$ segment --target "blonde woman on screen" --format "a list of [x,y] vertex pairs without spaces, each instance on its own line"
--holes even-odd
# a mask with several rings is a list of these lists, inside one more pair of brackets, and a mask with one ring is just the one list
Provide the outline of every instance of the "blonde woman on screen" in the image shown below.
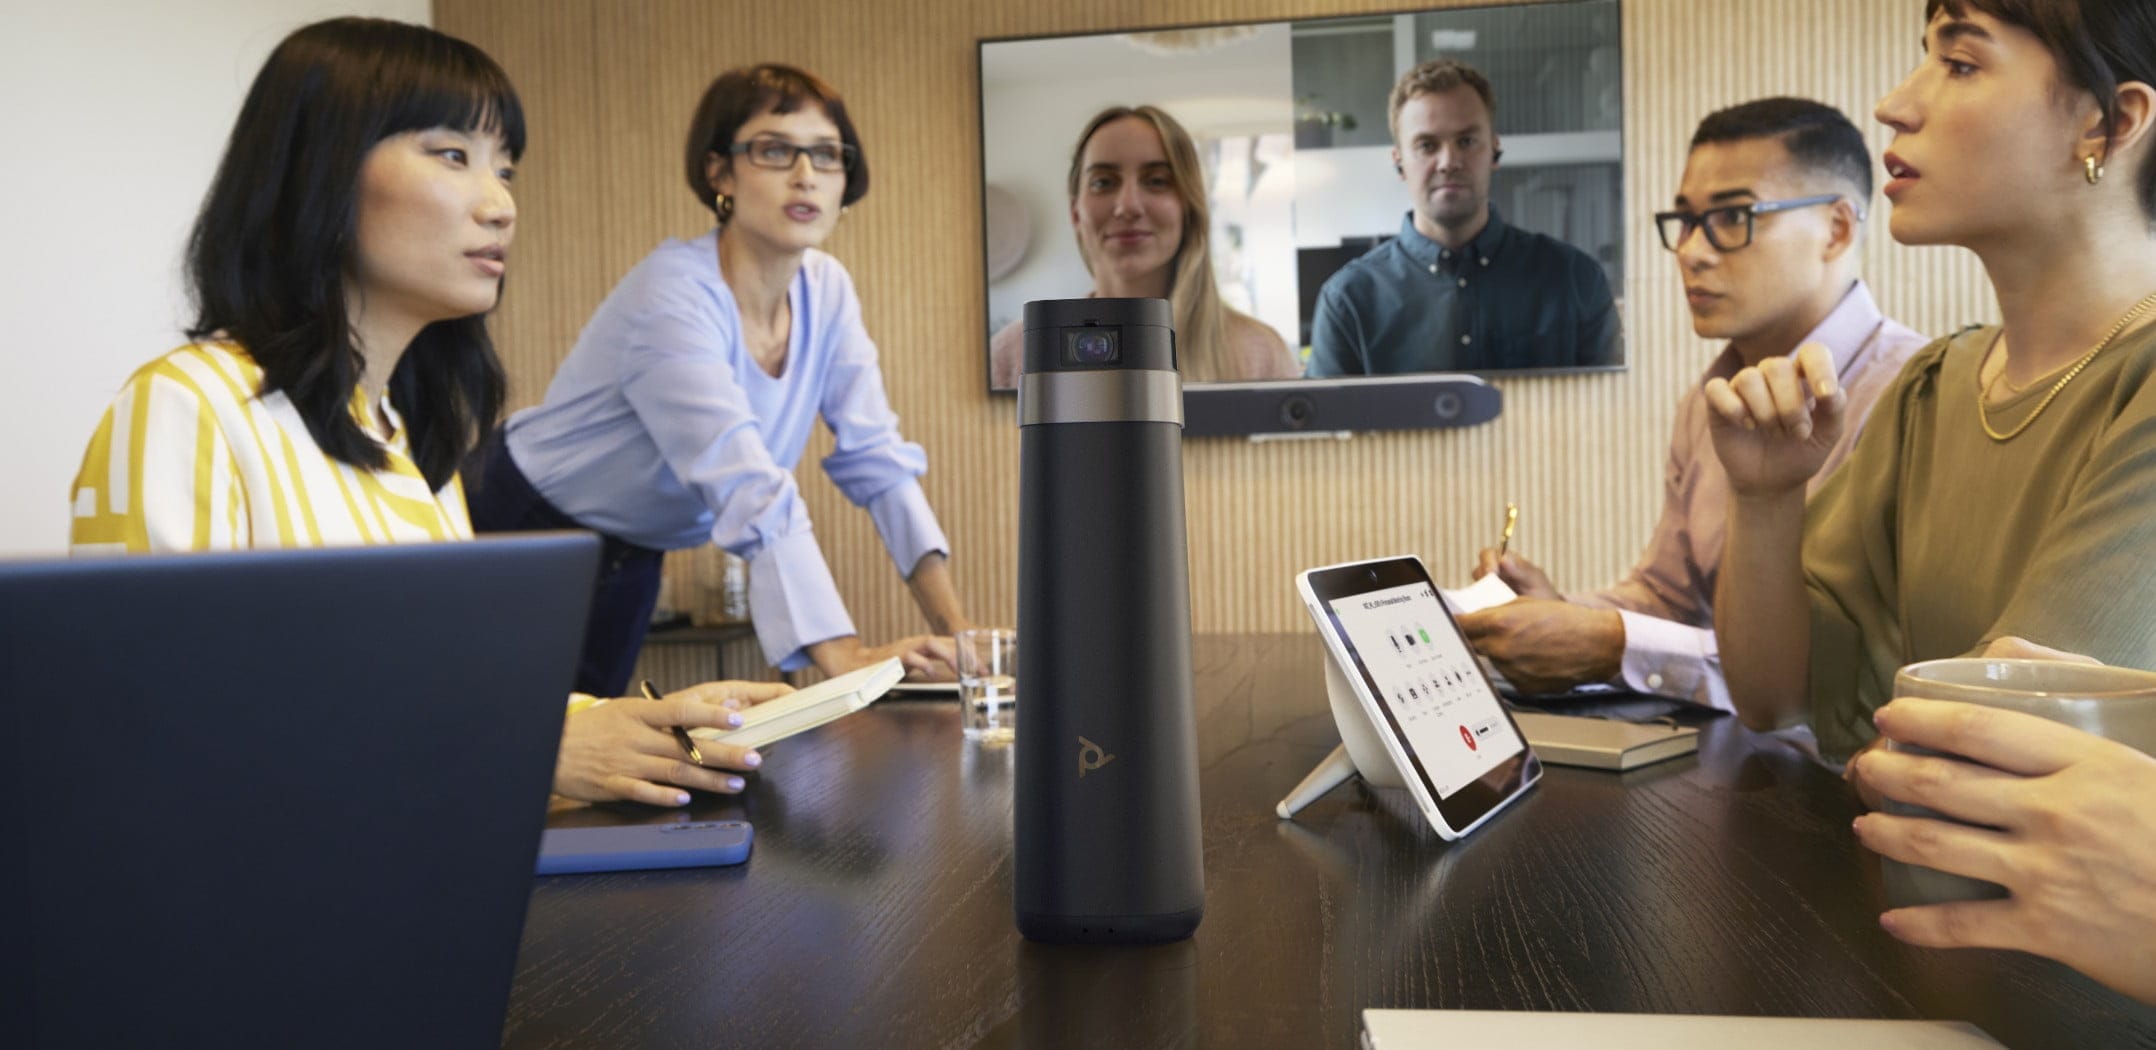
[[[1194,141],[1176,120],[1158,107],[1143,105],[1105,109],[1088,122],[1074,149],[1067,180],[1071,222],[1082,259],[1094,281],[1092,296],[1164,298],[1171,301],[1181,372],[1185,381],[1230,381],[1300,377],[1300,362],[1281,337],[1265,324],[1222,303],[1215,280],[1209,244],[1210,219],[1205,178]],[[1016,388],[1022,363],[1023,322],[1012,322],[991,339],[991,387]]]

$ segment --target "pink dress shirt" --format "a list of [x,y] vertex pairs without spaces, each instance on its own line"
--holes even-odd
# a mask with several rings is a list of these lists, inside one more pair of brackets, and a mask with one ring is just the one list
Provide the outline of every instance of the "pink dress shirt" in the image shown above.
[[[1681,699],[1723,710],[1732,710],[1712,626],[1712,604],[1724,543],[1730,486],[1710,440],[1708,407],[1700,388],[1712,377],[1730,378],[1744,366],[1736,351],[1726,347],[1679,404],[1665,474],[1665,503],[1650,543],[1629,575],[1598,591],[1566,597],[1577,604],[1619,610],[1627,636],[1621,676],[1624,686],[1639,692]],[[1876,398],[1890,387],[1909,357],[1930,340],[1882,315],[1863,282],[1857,281],[1830,315],[1801,342],[1820,342],[1832,353],[1841,385],[1848,393],[1849,425],[1806,491],[1813,492],[1850,452]]]

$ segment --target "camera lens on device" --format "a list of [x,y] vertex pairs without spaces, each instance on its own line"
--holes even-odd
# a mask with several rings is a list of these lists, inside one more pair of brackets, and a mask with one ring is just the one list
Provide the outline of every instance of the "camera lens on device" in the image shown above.
[[1112,363],[1117,359],[1117,344],[1111,333],[1099,331],[1085,331],[1074,334],[1071,344],[1073,358],[1077,363],[1093,365]]

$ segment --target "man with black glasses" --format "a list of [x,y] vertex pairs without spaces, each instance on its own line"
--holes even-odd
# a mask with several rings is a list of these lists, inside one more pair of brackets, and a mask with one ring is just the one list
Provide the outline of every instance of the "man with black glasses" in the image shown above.
[[[1700,382],[1776,356],[1790,356],[1804,343],[1823,344],[1833,355],[1852,419],[1812,486],[1816,489],[1854,445],[1869,407],[1927,339],[1882,315],[1857,273],[1861,233],[1872,195],[1871,159],[1861,133],[1836,109],[1808,100],[1772,97],[1713,113],[1697,128],[1674,209],[1655,215],[1661,243],[1675,255],[1698,335],[1728,341]],[[1680,402],[1665,472],[1665,505],[1651,542],[1630,574],[1599,592],[1562,596],[1540,569],[1518,554],[1482,550],[1476,575],[1497,571],[1521,598],[1461,619],[1472,642],[1523,692],[1555,692],[1588,682],[1604,682],[1726,710],[1732,706],[1720,672],[1711,605],[1722,554],[1729,487],[1709,437],[1707,407],[1697,386]]]

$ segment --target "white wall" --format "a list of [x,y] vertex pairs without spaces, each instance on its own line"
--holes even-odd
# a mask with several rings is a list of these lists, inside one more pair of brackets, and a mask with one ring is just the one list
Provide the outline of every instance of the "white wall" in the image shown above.
[[11,3],[0,40],[0,135],[9,157],[0,168],[0,313],[7,339],[0,351],[0,555],[65,551],[68,490],[87,440],[115,389],[136,366],[178,344],[188,313],[179,267],[183,244],[248,84],[271,48],[293,28],[325,17],[360,13],[431,25],[431,0],[81,0],[70,2]]

